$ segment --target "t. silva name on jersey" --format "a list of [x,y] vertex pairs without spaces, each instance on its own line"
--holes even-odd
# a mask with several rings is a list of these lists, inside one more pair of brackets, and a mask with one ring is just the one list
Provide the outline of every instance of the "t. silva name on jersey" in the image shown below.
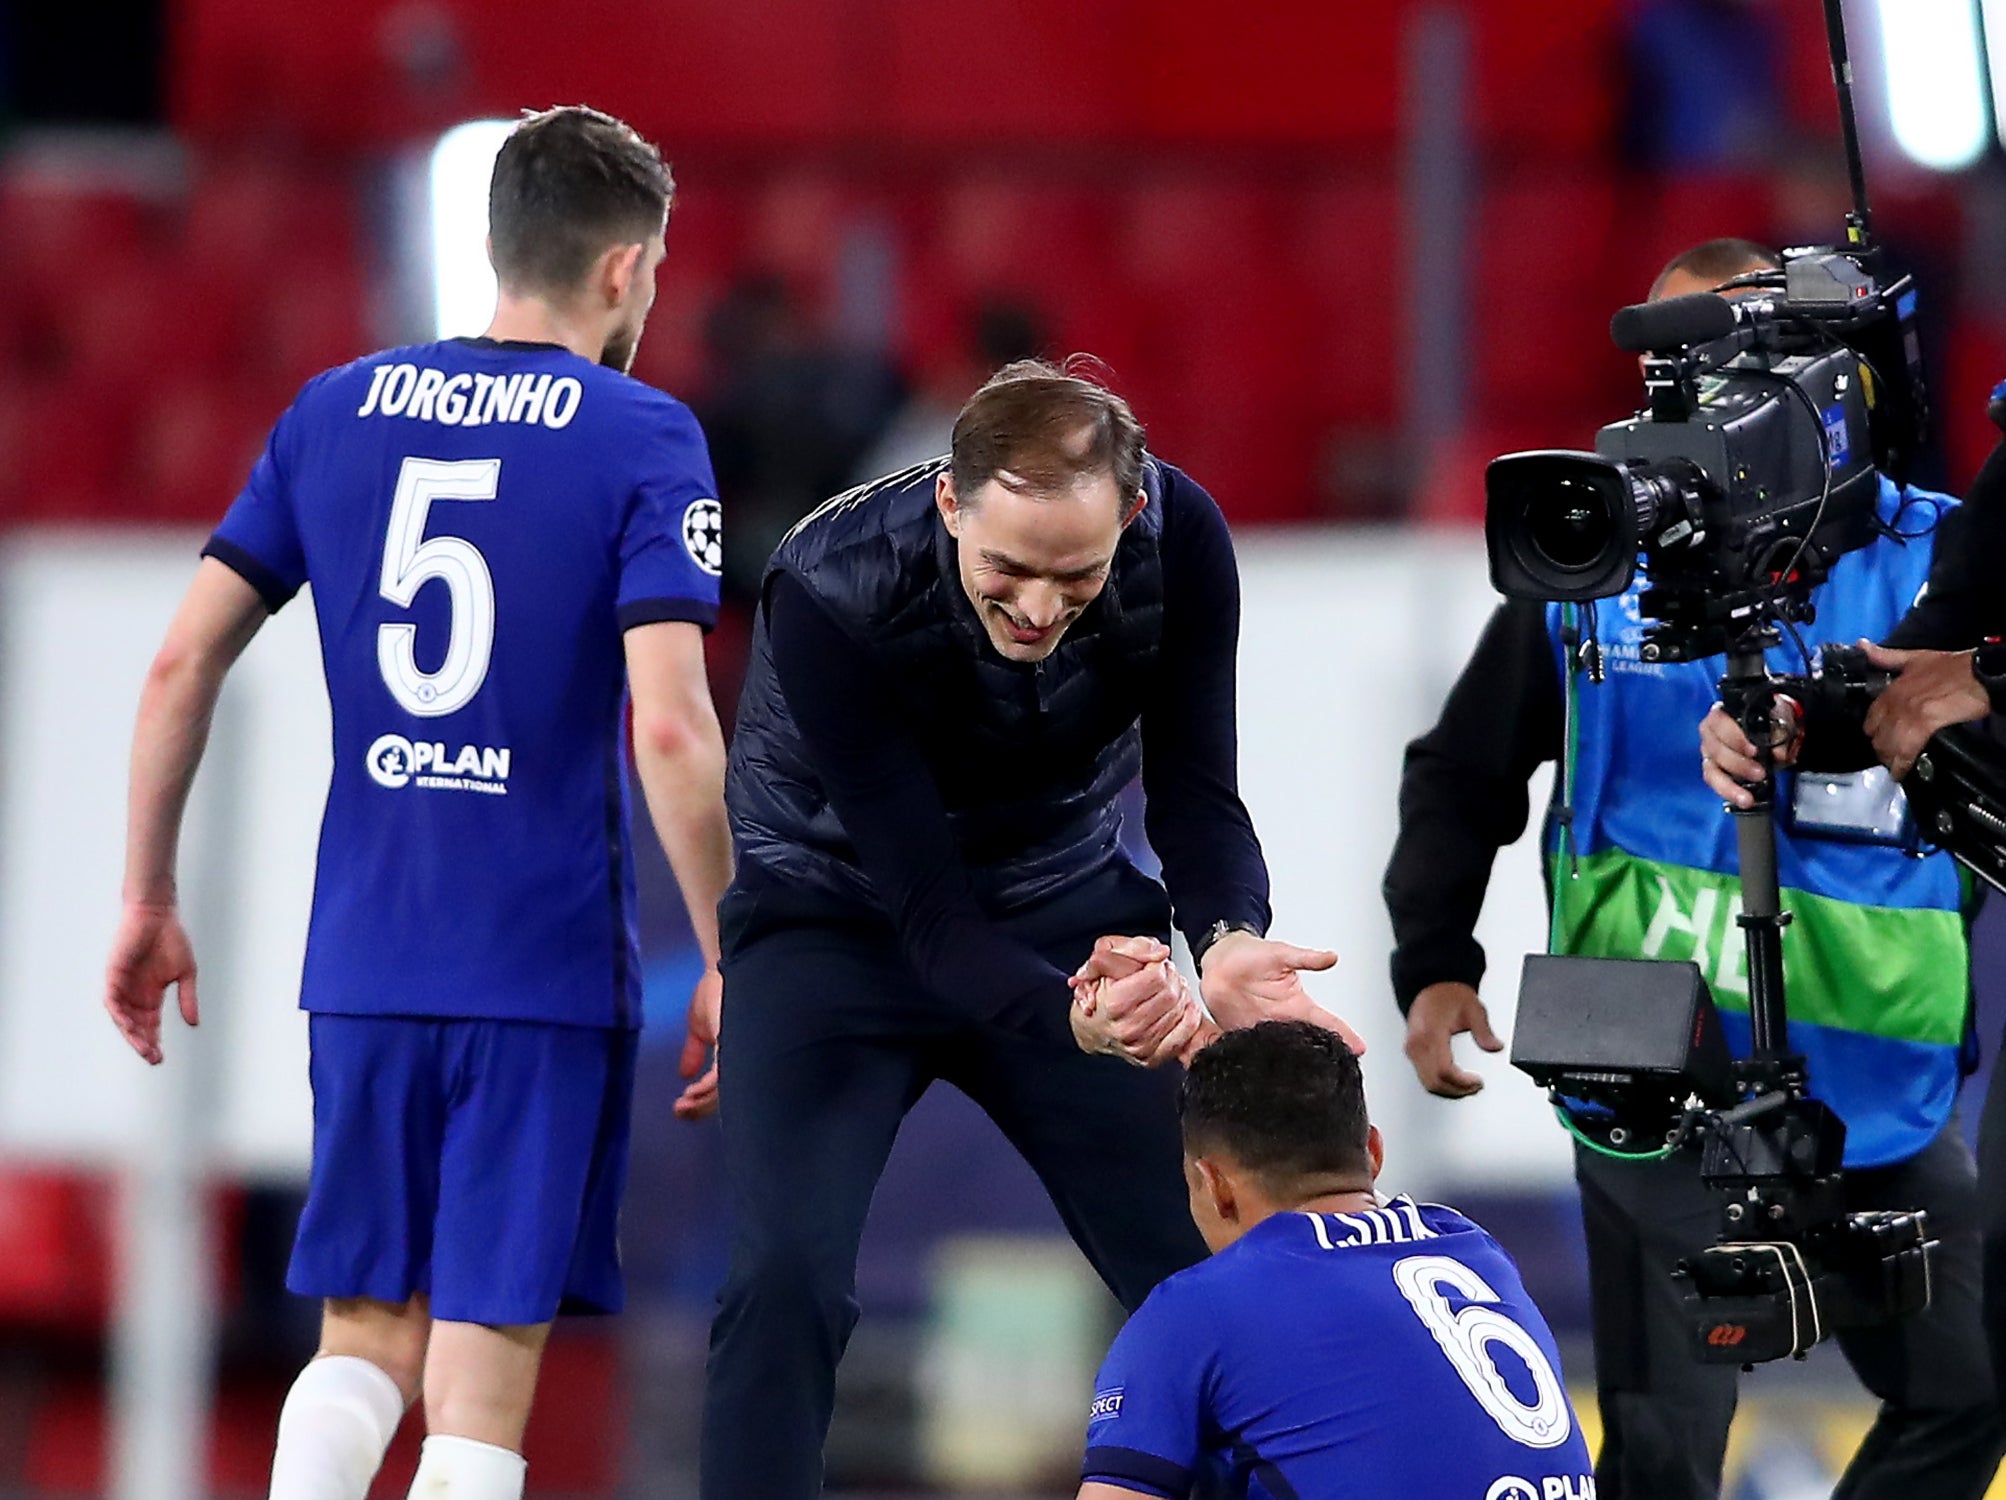
[[582,385],[576,377],[524,372],[500,376],[483,373],[453,372],[403,363],[378,365],[357,416],[398,416],[469,428],[503,422],[562,429],[574,418],[582,399]]
[[394,732],[379,736],[365,753],[365,766],[371,778],[380,785],[393,790],[409,787],[477,792],[492,795],[506,795],[510,764],[510,750],[468,745],[451,752],[443,742],[414,741]]

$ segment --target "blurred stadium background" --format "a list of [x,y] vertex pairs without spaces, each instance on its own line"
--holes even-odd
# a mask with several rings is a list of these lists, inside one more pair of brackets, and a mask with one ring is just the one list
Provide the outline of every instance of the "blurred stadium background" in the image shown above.
[[[1095,353],[1170,456],[1213,489],[1236,528],[1245,574],[1243,781],[1275,862],[1279,927],[1345,955],[1321,994],[1369,1036],[1368,1075],[1400,1185],[1458,1202],[1513,1246],[1588,1385],[1583,1276],[1566,1149],[1529,1083],[1487,1059],[1487,1094],[1455,1107],[1421,1096],[1400,1056],[1378,893],[1401,743],[1429,720],[1491,602],[1477,533],[1483,461],[1513,447],[1574,445],[1636,403],[1635,372],[1604,331],[1675,250],[1720,234],[1799,244],[1836,235],[1846,199],[1816,0],[1386,0],[1368,7],[1258,0],[344,0],[20,0],[0,9],[0,1496],[174,1500],[259,1494],[284,1385],[312,1346],[316,1312],[281,1288],[307,1139],[303,1025],[291,1008],[327,740],[307,611],[282,615],[231,686],[183,866],[205,970],[206,1026],[147,1076],[97,1012],[98,971],[115,913],[125,742],[140,674],[205,531],[236,490],[268,426],[306,376],[381,345],[482,326],[480,267],[462,272],[493,138],[464,124],[580,99],[625,116],[665,147],[681,186],[657,308],[635,372],[694,405],[715,448],[737,607],[713,640],[712,669],[728,717],[746,640],[743,600],[769,545],[806,507],[857,478],[941,448],[953,410],[989,366],[1026,351]],[[1114,1316],[1026,1172],[964,1101],[937,1090],[913,1116],[876,1203],[860,1278],[866,1314],[845,1369],[830,1483],[849,1493],[1067,1494],[1090,1378]],[[658,857],[647,892],[651,1031],[629,1210],[630,1315],[560,1336],[528,1443],[536,1492],[581,1497],[690,1494],[705,1327],[724,1252],[715,1131],[671,1121],[673,1056],[694,962]],[[1982,20],[2006,38],[1996,0],[1849,3],[1881,235],[1924,286],[1941,439],[1925,479],[1955,488],[1991,446],[1983,396],[2006,369],[2006,181]],[[1834,1360],[1750,1380],[1730,1493],[1749,1500],[1822,1495],[1868,1411]],[[1541,940],[1535,865],[1523,846],[1506,861],[1487,919],[1494,1010],[1508,1011],[1517,955]],[[2006,942],[1981,921],[1981,1036],[1992,1046]],[[401,1495],[416,1451],[407,1431],[377,1491]]]

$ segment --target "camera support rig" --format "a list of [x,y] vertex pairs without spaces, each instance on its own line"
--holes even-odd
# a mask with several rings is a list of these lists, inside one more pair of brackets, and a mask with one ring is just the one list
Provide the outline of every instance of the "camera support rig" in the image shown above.
[[[1721,1242],[1680,1264],[1696,1352],[1704,1361],[1745,1364],[1788,1355],[1799,1358],[1832,1329],[1919,1311],[1930,1300],[1930,1258],[1935,1246],[1922,1210],[1847,1214],[1841,1182],[1845,1122],[1808,1092],[1804,1059],[1789,1049],[1781,940],[1791,916],[1781,905],[1774,820],[1775,776],[1768,774],[1750,787],[1751,807],[1734,810],[1742,894],[1741,927],[1746,945],[1752,1049],[1735,1069],[1744,1102],[1706,1117],[1701,1178],[1724,1197]],[[1778,638],[1775,624],[1761,618],[1748,624],[1729,652],[1721,699],[1769,769],[1776,728],[1776,689],[1763,653]]]

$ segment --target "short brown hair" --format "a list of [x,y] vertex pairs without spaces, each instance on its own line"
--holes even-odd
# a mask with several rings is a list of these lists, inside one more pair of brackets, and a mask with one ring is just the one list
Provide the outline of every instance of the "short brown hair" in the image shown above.
[[672,176],[657,149],[622,121],[584,106],[566,106],[526,115],[500,147],[491,180],[489,208],[492,255],[497,276],[506,287],[526,291],[561,292],[576,286],[608,247],[646,241],[662,231],[675,192]]
[[1008,487],[1032,493],[1056,493],[1091,475],[1112,474],[1124,502],[1141,488],[1145,432],[1126,402],[1104,385],[1080,372],[1084,364],[1076,357],[1061,367],[1042,360],[1019,360],[999,370],[965,403],[954,424],[951,443],[952,478],[959,503],[965,504],[991,479],[1001,479]]
[[1753,269],[1776,269],[1781,267],[1780,257],[1771,249],[1748,239],[1725,237],[1703,242],[1676,255],[1666,264],[1652,284],[1650,296],[1655,299],[1673,275],[1682,272],[1715,285]]

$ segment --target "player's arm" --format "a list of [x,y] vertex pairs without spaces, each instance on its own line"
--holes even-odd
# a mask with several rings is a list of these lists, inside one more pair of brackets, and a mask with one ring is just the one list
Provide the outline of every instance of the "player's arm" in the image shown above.
[[[1343,1022],[1314,1002],[1301,985],[1298,971],[1329,969],[1337,955],[1267,939],[1269,882],[1264,857],[1237,785],[1236,685],[1241,590],[1230,535],[1217,505],[1193,480],[1166,474],[1163,547],[1165,622],[1158,687],[1142,719],[1146,832],[1160,859],[1179,926],[1198,952],[1203,999],[1221,1026],[1237,1027],[1276,1017],[1302,1018],[1339,1031],[1357,1052],[1364,1044]],[[1200,940],[1220,922],[1233,930],[1208,945]]]
[[635,763],[650,818],[677,880],[708,972],[692,1004],[692,1020],[684,1060],[684,1076],[695,1079],[674,1107],[685,1118],[701,1117],[716,1107],[716,1063],[703,1071],[702,1052],[716,1043],[719,993],[717,906],[732,875],[731,841],[723,799],[725,749],[707,678],[701,626],[693,622],[669,620],[634,626],[624,635],[632,708]]
[[204,557],[147,675],[139,704],[130,763],[127,842],[121,918],[107,971],[104,1005],[127,1042],[149,1063],[161,1062],[161,1017],[167,985],[176,985],[182,1019],[191,1026],[198,1022],[196,964],[179,914],[175,876],[178,844],[186,801],[205,748],[216,702],[228,671],[269,614],[265,598],[239,573],[213,558]]
[[704,435],[689,411],[666,395],[634,387],[634,432],[626,450],[636,468],[620,530],[617,615],[625,641],[636,768],[652,823],[677,879],[706,968],[691,998],[680,1072],[689,1083],[673,1108],[678,1116],[692,1120],[713,1112],[717,1101],[716,1046],[721,998],[716,906],[731,877],[730,839],[722,795],[725,754],[706,673],[701,637],[717,620],[722,553],[717,490]]
[[1474,934],[1497,852],[1522,835],[1530,815],[1527,782],[1538,765],[1559,755],[1564,711],[1554,653],[1541,604],[1513,599],[1498,607],[1449,695],[1437,725],[1407,747],[1399,798],[1400,828],[1382,887],[1396,942],[1391,963],[1394,995],[1409,1023],[1405,1050],[1424,1088],[1443,1097],[1462,1097],[1482,1088],[1482,1078],[1455,1065],[1451,1039],[1467,1030],[1489,1051],[1500,1048],[1476,991],[1486,960]]
[[1158,1500],[1187,1500],[1205,1453],[1204,1433],[1222,1425],[1211,1395],[1218,1345],[1211,1328],[1208,1309],[1183,1292],[1177,1277],[1154,1290],[1118,1333],[1096,1378],[1081,1470],[1080,1500],[1109,1500],[1138,1495]]

